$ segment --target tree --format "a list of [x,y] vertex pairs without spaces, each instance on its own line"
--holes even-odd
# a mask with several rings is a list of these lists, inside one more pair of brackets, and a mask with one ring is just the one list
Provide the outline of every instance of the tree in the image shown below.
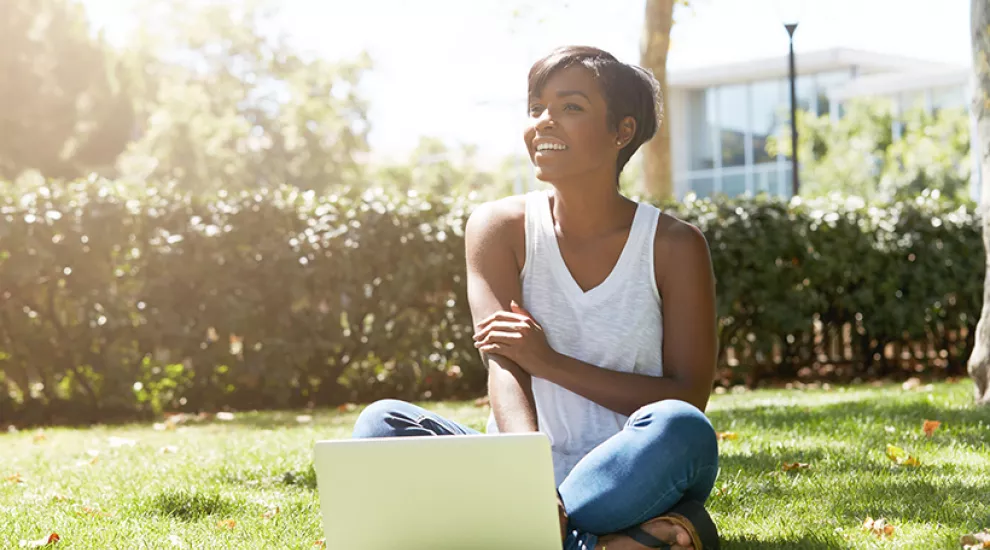
[[181,187],[207,192],[222,189],[273,187],[287,183],[306,189],[323,191],[358,182],[361,172],[359,155],[367,151],[367,106],[356,93],[361,76],[371,66],[369,57],[337,63],[298,52],[270,22],[277,21],[277,3],[269,0],[239,0],[177,1],[155,0],[146,3],[143,28],[147,34],[135,50],[142,52],[146,75],[141,107],[146,123],[141,136],[121,162],[122,171],[133,180],[174,181]]
[[[962,199],[968,196],[970,140],[967,113],[962,109],[942,109],[932,114],[919,107],[895,117],[892,103],[885,99],[861,99],[846,103],[844,117],[834,121],[827,115],[818,116],[804,111],[798,111],[799,140],[798,149],[802,164],[802,197],[815,197],[837,192],[844,195],[853,195],[868,199],[908,199],[919,196],[924,190],[938,190],[943,197]],[[779,152],[789,157],[791,149],[790,134],[768,137],[767,153],[775,157]],[[896,122],[902,129],[896,137],[893,129]]]
[[25,171],[34,170],[50,178],[71,178],[112,165],[132,134],[134,126],[134,114],[128,92],[127,72],[115,53],[98,38],[91,36],[83,7],[77,2],[69,0],[3,0],[0,4],[0,163],[0,178],[12,180]]
[[[659,83],[662,97],[667,98],[666,63],[670,45],[670,33],[673,22],[674,4],[680,0],[647,0],[645,12],[645,25],[642,45],[641,64],[652,72]],[[649,194],[658,199],[670,198],[673,194],[673,188],[669,123],[667,119],[669,111],[665,110],[663,119],[655,137],[644,145],[643,165],[645,174],[645,188]]]
[[977,120],[981,176],[982,175],[981,199],[982,205],[984,246],[987,260],[987,268],[984,284],[984,301],[980,318],[977,325],[974,348],[968,362],[968,371],[975,384],[975,398],[978,403],[990,406],[990,8],[986,0],[971,0],[971,22],[974,76],[974,96],[972,100],[972,111]]
[[369,180],[377,185],[382,185],[406,193],[413,191],[429,196],[466,196],[473,193],[478,200],[493,200],[513,194],[517,185],[530,175],[529,158],[516,155],[503,158],[495,168],[483,169],[478,166],[477,147],[473,145],[462,145],[451,149],[443,140],[433,137],[421,137],[417,146],[404,163],[379,164],[374,170]]

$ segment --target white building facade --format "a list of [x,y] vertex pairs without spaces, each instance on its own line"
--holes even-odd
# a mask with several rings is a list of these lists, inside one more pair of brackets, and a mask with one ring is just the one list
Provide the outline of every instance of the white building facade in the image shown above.
[[[785,197],[791,196],[791,160],[784,155],[769,156],[765,150],[769,136],[789,135],[790,129],[790,96],[787,56],[670,73],[665,109],[670,114],[672,158],[675,196],[681,199],[690,192],[702,197],[719,193],[734,196],[764,192]],[[843,115],[843,103],[858,97],[889,97],[898,112],[921,105],[930,112],[945,108],[968,107],[970,93],[970,71],[965,68],[901,57],[848,49],[834,49],[796,55],[798,109],[838,118]],[[979,170],[973,170],[972,193],[977,199]],[[975,127],[971,131],[972,150],[977,151]]]

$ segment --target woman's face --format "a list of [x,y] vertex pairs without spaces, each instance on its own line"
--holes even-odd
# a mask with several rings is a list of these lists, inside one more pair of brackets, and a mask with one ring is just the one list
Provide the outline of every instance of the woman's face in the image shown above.
[[529,97],[529,120],[524,136],[531,160],[536,168],[536,177],[543,181],[556,182],[597,173],[614,179],[618,152],[621,148],[617,131],[607,125],[607,105],[591,72],[582,66],[572,66],[553,73],[539,95]]

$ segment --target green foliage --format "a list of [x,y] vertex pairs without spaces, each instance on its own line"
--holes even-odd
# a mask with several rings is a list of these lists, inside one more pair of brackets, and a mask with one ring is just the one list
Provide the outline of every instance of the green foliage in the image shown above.
[[[680,214],[705,232],[711,247],[714,270],[718,280],[717,298],[720,321],[721,367],[751,382],[764,377],[792,377],[805,367],[835,367],[836,355],[821,338],[851,350],[837,359],[845,375],[869,377],[892,373],[901,362],[884,354],[889,344],[932,345],[941,354],[936,362],[927,356],[911,360],[939,371],[959,372],[971,343],[981,301],[983,264],[979,219],[973,206],[939,200],[926,193],[915,200],[868,206],[860,199],[819,199],[805,203],[766,199],[690,202],[682,207]],[[732,347],[738,356],[730,362],[725,354]],[[847,337],[835,335],[846,327],[850,333]]]
[[[968,196],[968,185],[971,171],[968,117],[963,109],[942,109],[931,115],[919,107],[898,116],[894,114],[890,101],[882,99],[850,101],[842,118],[832,121],[827,114],[819,117],[806,112],[798,112],[799,149],[798,153],[802,166],[802,197],[818,197],[833,193],[857,196],[870,200],[911,199],[925,190],[938,190],[941,195],[960,199]],[[789,134],[784,136],[771,136],[766,147],[772,157],[779,151],[790,157],[791,146]],[[894,126],[900,127],[900,134],[895,137]]]
[[[0,379],[13,399],[0,400],[0,416],[34,421],[75,420],[173,409],[291,407],[334,404],[392,396],[413,400],[483,393],[486,376],[475,352],[464,278],[463,224],[475,203],[467,199],[390,195],[378,190],[323,196],[287,187],[220,195],[213,201],[173,188],[142,190],[96,179],[66,184],[48,184],[27,195],[0,198]],[[975,209],[926,196],[885,206],[827,200],[789,204],[774,199],[698,201],[664,207],[701,228],[709,240],[718,281],[721,383],[754,382],[766,377],[794,377],[829,355],[828,332],[851,330],[837,377],[874,376],[893,373],[905,364],[884,354],[888,346],[919,342],[934,353],[911,360],[935,373],[959,373],[979,310],[983,257]]]
[[458,148],[451,148],[440,138],[422,137],[419,143],[407,160],[400,164],[378,164],[373,171],[373,179],[389,191],[405,194],[412,192],[435,196],[473,196],[479,200],[492,200],[511,195],[517,185],[532,177],[530,159],[521,157],[506,157],[495,170],[485,170],[478,167],[477,146],[463,145]]
[[366,55],[349,62],[334,63],[294,48],[285,35],[273,35],[267,23],[278,16],[277,3],[260,0],[213,0],[209,2],[158,0],[145,3],[141,38],[132,45],[144,69],[140,106],[145,123],[140,137],[120,162],[121,176],[137,181],[176,182],[182,189],[201,191],[274,188],[287,183],[301,189],[332,190],[360,181],[360,155],[367,151],[367,105],[356,92],[362,76],[372,66]]
[[4,197],[0,232],[0,347],[8,356],[2,363],[7,385],[16,388],[17,402],[33,417],[49,410],[65,421],[85,412],[106,416],[160,408],[215,407],[227,402],[245,407],[300,406],[310,402],[326,404],[396,393],[407,396],[450,395],[483,383],[472,344],[470,313],[464,302],[462,225],[466,205],[412,198],[390,198],[371,190],[359,198],[317,195],[288,188],[224,196],[209,204],[187,193],[152,190],[138,199],[111,182],[81,181],[71,185],[46,187],[20,198]]
[[0,178],[12,179],[31,169],[51,178],[74,178],[90,171],[109,168],[124,148],[134,128],[134,112],[128,93],[129,71],[101,39],[91,36],[82,6],[74,0],[3,0],[0,4],[0,65],[3,75],[0,84]]
[[886,148],[885,168],[880,179],[880,190],[882,195],[900,198],[908,198],[919,195],[924,189],[939,190],[941,194],[950,197],[965,197],[969,195],[968,187],[971,173],[969,115],[964,109],[941,109],[935,115],[927,113],[922,109],[914,109],[903,116],[903,135]]

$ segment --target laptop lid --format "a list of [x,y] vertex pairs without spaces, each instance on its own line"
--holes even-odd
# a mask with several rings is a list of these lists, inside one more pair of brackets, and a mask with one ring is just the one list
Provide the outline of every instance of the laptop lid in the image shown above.
[[533,550],[560,550],[561,542],[549,438],[542,433],[404,437],[316,442],[314,462],[327,548],[333,550],[504,550],[510,548]]

